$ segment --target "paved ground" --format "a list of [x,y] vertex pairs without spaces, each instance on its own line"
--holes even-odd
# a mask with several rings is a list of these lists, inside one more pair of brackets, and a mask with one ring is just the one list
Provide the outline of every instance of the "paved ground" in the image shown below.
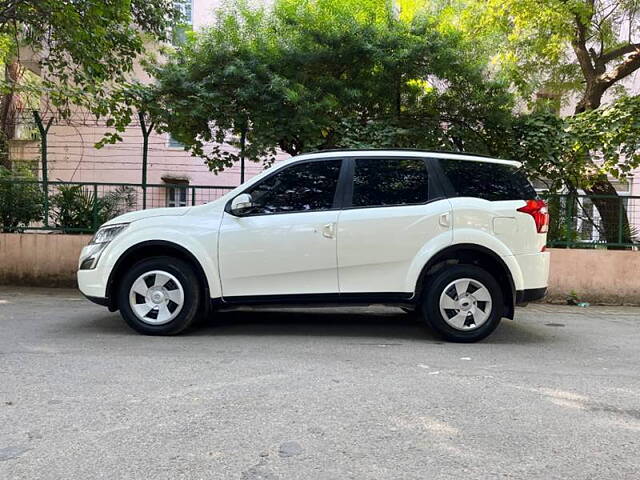
[[438,479],[443,478],[638,479],[640,472],[640,308],[534,306],[518,311],[518,322],[505,321],[494,335],[480,345],[443,344],[411,317],[393,309],[343,310],[223,313],[220,326],[208,325],[189,335],[170,338],[142,337],[130,331],[117,316],[80,298],[74,291],[11,290],[0,286],[0,479],[301,479]]

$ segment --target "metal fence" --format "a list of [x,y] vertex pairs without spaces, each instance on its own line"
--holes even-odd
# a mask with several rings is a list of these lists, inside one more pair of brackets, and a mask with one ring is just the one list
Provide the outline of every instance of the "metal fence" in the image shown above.
[[26,226],[22,223],[13,229],[18,231],[27,230],[52,230],[70,233],[94,233],[100,225],[108,220],[124,213],[149,208],[192,206],[207,203],[217,199],[232,190],[235,186],[205,186],[182,184],[146,184],[83,182],[49,182],[9,179],[0,179],[0,198],[2,215],[0,227],[6,231],[12,228],[5,225],[11,221],[6,218],[12,216],[32,219]]
[[615,195],[545,195],[549,208],[551,219],[547,244],[552,247],[583,248],[640,248],[640,196]]
[[[148,208],[190,206],[204,204],[221,197],[235,187],[231,186],[200,186],[176,183],[154,184],[108,183],[94,182],[49,182],[11,179],[0,179],[0,228],[5,231],[40,230],[54,230],[71,233],[92,233],[103,223],[112,218],[127,212]],[[581,248],[640,248],[640,196],[572,195],[550,195],[543,195],[548,202],[551,218],[547,245],[554,247]],[[18,217],[22,218],[22,223],[9,224]]]

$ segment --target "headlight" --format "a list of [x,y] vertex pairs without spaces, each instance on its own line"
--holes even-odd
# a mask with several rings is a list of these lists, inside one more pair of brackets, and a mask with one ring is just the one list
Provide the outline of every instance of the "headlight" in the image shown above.
[[97,264],[102,252],[111,241],[120,233],[127,228],[128,224],[117,224],[100,228],[91,240],[88,246],[83,249],[79,267],[81,271],[95,268]]
[[126,228],[130,224],[116,224],[103,227],[99,229],[91,240],[90,244],[104,244],[108,243]]

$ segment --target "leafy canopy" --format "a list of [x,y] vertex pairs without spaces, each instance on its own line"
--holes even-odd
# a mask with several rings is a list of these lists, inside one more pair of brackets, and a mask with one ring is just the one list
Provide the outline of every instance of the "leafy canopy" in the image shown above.
[[640,67],[640,24],[638,20],[639,0],[454,0],[434,3],[446,4],[440,17],[443,23],[459,29],[472,42],[474,50],[483,54],[496,65],[496,73],[508,79],[526,100],[531,100],[533,94],[541,92],[566,97],[569,93],[592,94],[592,98],[578,105],[577,111],[599,107],[603,92],[612,87],[620,92],[624,89],[620,81]]
[[[523,160],[530,176],[545,180],[550,191],[568,189],[573,191],[577,188],[589,189],[608,175],[624,181],[640,163],[640,97],[628,97],[624,96],[610,105],[563,118],[549,112],[537,112],[521,115],[514,120],[512,130],[508,134],[512,142],[510,154],[514,158]],[[592,156],[596,156],[598,162],[593,162]]]
[[240,2],[220,12],[216,24],[191,40],[162,66],[153,72],[157,82],[152,95],[158,106],[152,113],[158,128],[169,131],[195,155],[204,156],[214,171],[230,166],[239,156],[220,146],[205,146],[212,141],[237,143],[246,137],[245,156],[253,160],[272,160],[278,148],[290,154],[319,149],[346,147],[385,146],[498,151],[503,140],[504,123],[510,118],[511,98],[502,84],[486,80],[481,64],[464,56],[462,39],[455,31],[439,31],[433,18],[415,2],[406,2],[413,8],[397,14],[387,2],[371,0],[277,0],[273,9],[251,8]]
[[19,84],[19,79],[5,77],[0,83],[1,93],[45,94],[51,103],[64,115],[70,115],[70,104],[90,105],[93,98],[104,98],[115,85],[124,83],[131,72],[135,61],[144,51],[147,43],[156,40],[166,40],[178,15],[173,0],[77,0],[71,1],[49,0],[8,0],[0,10],[0,51],[4,51],[4,63],[20,62],[40,75],[40,83]]

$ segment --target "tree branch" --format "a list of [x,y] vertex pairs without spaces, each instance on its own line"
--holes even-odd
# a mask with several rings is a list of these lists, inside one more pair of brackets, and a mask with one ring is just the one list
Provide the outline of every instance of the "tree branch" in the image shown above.
[[576,36],[571,43],[581,68],[585,77],[588,82],[595,76],[596,72],[591,60],[591,56],[586,45],[586,27],[582,22],[578,15],[575,16],[576,28]]
[[640,68],[640,48],[638,48],[635,53],[629,56],[608,73],[599,77],[607,86],[609,86],[626,77]]
[[621,56],[640,50],[640,43],[630,43],[614,49],[608,52],[601,55],[600,60],[605,64]]

